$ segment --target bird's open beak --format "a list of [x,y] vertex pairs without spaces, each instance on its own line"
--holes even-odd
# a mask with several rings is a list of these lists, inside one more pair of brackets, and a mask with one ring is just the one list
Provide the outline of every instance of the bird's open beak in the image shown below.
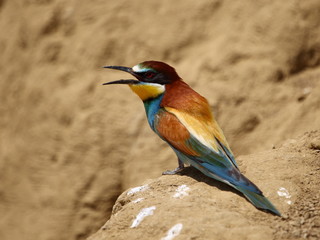
[[[140,82],[138,80],[130,79],[122,79],[120,80],[113,81],[111,82],[103,83],[103,85],[116,84],[136,84]],[[102,68],[107,68],[114,69],[122,71],[127,72],[136,77],[137,77],[132,70],[132,68],[120,66],[105,66]]]

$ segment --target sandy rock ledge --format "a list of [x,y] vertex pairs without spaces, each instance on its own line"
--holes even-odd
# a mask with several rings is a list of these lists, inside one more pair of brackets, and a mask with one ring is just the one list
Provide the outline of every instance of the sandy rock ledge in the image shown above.
[[99,231],[87,239],[90,240],[121,239],[160,239],[164,240],[177,239],[288,239],[297,238],[320,239],[320,195],[319,191],[320,177],[320,150],[319,145],[320,131],[305,134],[297,139],[289,140],[279,148],[265,152],[239,157],[238,161],[243,172],[262,189],[264,193],[278,208],[284,216],[280,218],[258,210],[251,205],[244,197],[225,185],[212,180],[204,176],[193,168],[187,168],[181,175],[169,176],[162,176],[156,179],[148,180],[141,186],[129,189],[120,195],[113,208],[111,217]]

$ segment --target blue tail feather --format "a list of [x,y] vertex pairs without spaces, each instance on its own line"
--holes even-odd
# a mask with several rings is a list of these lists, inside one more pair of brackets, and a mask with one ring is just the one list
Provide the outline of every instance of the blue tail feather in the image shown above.
[[271,202],[265,197],[261,194],[261,195],[243,188],[240,186],[233,186],[242,193],[244,194],[244,195],[256,208],[268,211],[278,216],[281,216],[281,214]]
[[177,155],[180,160],[187,164],[188,163],[199,170],[206,175],[217,180],[225,183],[229,185],[242,193],[256,208],[270,212],[276,215],[281,216],[281,214],[269,200],[265,197],[263,195],[262,191],[258,187],[242,174],[240,172],[237,168],[233,167],[228,167],[224,166],[218,161],[205,162],[203,158],[199,157],[187,156],[178,151],[174,149]]

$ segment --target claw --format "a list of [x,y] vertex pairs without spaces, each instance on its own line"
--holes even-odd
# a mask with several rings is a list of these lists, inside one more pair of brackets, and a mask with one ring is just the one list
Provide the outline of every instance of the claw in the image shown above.
[[182,161],[179,159],[178,160],[178,167],[176,169],[172,170],[168,170],[162,173],[162,175],[174,175],[180,172],[184,169],[184,165]]
[[175,168],[177,169],[172,170],[168,170],[162,173],[162,175],[174,175],[180,172],[184,169],[184,167],[180,168],[180,167]]

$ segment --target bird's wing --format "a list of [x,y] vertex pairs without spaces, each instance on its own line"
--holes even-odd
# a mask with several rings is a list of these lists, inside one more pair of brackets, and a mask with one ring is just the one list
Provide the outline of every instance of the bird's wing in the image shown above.
[[[188,131],[192,136],[194,138],[198,141],[204,146],[209,149],[212,150],[221,157],[225,158],[226,161],[230,163],[238,169],[235,159],[227,141],[221,129],[217,123],[214,119],[207,121],[205,121],[187,113],[182,112],[170,107],[166,107],[165,110],[175,115],[179,121]],[[225,164],[229,165],[228,163]]]
[[233,167],[238,168],[233,155],[218,125],[214,122],[208,123],[201,121],[189,114],[181,112],[173,108],[166,107],[158,112],[156,120],[155,129],[158,135],[179,151],[189,156],[197,157],[200,160],[210,164],[221,164],[221,167],[231,168]]

